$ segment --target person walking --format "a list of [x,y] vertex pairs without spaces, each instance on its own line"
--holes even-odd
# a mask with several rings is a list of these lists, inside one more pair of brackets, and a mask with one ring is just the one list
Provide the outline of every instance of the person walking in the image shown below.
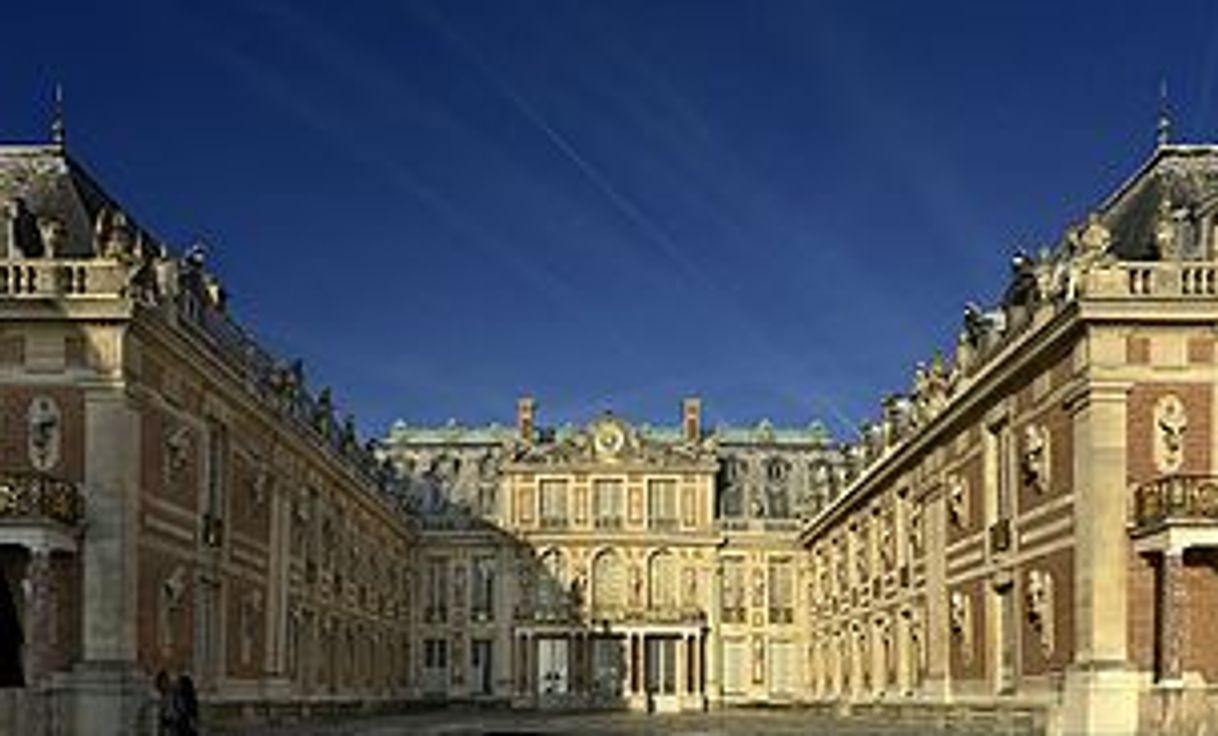
[[175,725],[177,730],[173,732],[174,736],[198,736],[198,705],[197,696],[193,681],[188,674],[183,673],[178,677],[172,700]]
[[154,684],[158,694],[157,711],[157,736],[176,736],[178,732],[176,728],[176,721],[174,709],[174,696],[172,683],[167,672],[162,669],[157,672],[154,679]]

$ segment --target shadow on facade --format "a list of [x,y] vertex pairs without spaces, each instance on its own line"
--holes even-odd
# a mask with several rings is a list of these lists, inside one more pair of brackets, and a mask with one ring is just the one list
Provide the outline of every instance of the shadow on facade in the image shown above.
[[[424,552],[417,571],[422,577],[416,640],[422,648],[417,685],[423,699],[433,702],[493,702],[515,707],[560,710],[587,709],[661,711],[703,710],[706,706],[705,681],[706,616],[702,611],[672,609],[650,614],[640,580],[631,580],[624,565],[613,571],[612,560],[594,573],[611,582],[594,602],[585,574],[569,577],[562,547],[532,544],[450,502],[441,500],[427,515],[426,530],[446,535],[445,553]],[[680,585],[675,577],[662,583],[674,590]]]

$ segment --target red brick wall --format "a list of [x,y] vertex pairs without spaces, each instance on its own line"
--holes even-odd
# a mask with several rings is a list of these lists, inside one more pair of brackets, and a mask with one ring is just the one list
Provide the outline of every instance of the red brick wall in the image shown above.
[[1194,364],[1212,364],[1214,361],[1214,339],[1210,337],[1195,337],[1188,340],[1188,362]]
[[202,467],[203,438],[201,433],[192,428],[188,428],[189,436],[187,458],[185,465],[173,488],[167,488],[165,483],[166,439],[169,433],[188,426],[155,407],[145,407],[141,412],[141,486],[145,493],[155,495],[165,501],[192,511],[197,509]]
[[1182,664],[1185,671],[1199,671],[1210,684],[1218,683],[1218,624],[1214,621],[1218,612],[1218,550],[1193,549],[1186,552],[1184,559],[1184,582],[1187,592],[1186,635],[1182,652]]
[[1128,622],[1129,632],[1128,641],[1129,659],[1137,668],[1151,672],[1155,666],[1154,657],[1156,622],[1155,569],[1158,563],[1154,558],[1137,554],[1131,550],[1129,556],[1128,593]]
[[954,523],[949,518],[947,526],[947,541],[949,545],[974,534],[984,526],[983,459],[980,454],[976,454],[948,475],[958,475],[964,479],[968,488],[968,497],[965,524],[961,526]]
[[[1074,560],[1073,549],[1067,548],[1028,561],[1021,566],[1016,587],[1019,603],[1022,651],[1021,655],[1023,674],[1037,675],[1064,670],[1073,659],[1074,651],[1074,598]],[[1047,571],[1051,574],[1053,582],[1054,647],[1048,656],[1042,651],[1040,634],[1034,629],[1029,618],[1026,593],[1027,575],[1029,570]]]
[[83,392],[73,388],[45,386],[41,387],[0,385],[0,467],[21,470],[31,470],[28,454],[28,413],[30,404],[36,396],[48,396],[57,403],[61,417],[61,435],[60,458],[58,465],[50,470],[53,475],[80,482],[84,475],[84,407]]
[[[190,561],[163,551],[142,546],[137,557],[138,573],[137,639],[139,660],[147,672],[154,673],[161,669],[171,672],[191,671],[193,662],[193,639],[194,635],[193,612],[194,581]],[[188,571],[184,577],[186,586],[181,605],[173,618],[174,625],[172,650],[167,653],[161,650],[160,592],[163,584],[180,565]]]
[[986,648],[984,592],[983,580],[974,580],[949,588],[949,617],[951,594],[958,591],[963,593],[970,598],[972,621],[972,638],[971,659],[966,660],[960,640],[954,632],[949,632],[950,650],[950,671],[953,679],[966,680],[984,680],[986,675],[985,646]]
[[1184,457],[1180,473],[1206,473],[1211,469],[1210,451],[1212,386],[1202,383],[1145,383],[1136,385],[1130,392],[1127,411],[1128,479],[1130,483],[1142,483],[1159,475],[1154,463],[1154,444],[1157,430],[1154,426],[1154,406],[1164,395],[1175,393],[1184,405],[1188,423],[1184,436]]
[[[229,676],[241,679],[251,679],[261,675],[265,648],[264,643],[265,621],[267,597],[265,591],[265,587],[235,576],[229,576],[227,581],[226,604],[226,645],[227,671]],[[261,591],[261,608],[253,616],[251,645],[247,662],[242,662],[243,626],[247,623],[243,620],[242,611],[243,602],[253,591]]]
[[1019,509],[1021,513],[1031,510],[1059,496],[1070,493],[1073,489],[1073,426],[1070,414],[1059,405],[1052,405],[1015,427],[1015,438],[1018,449],[1018,457],[1021,464],[1025,445],[1025,429],[1030,424],[1040,425],[1049,432],[1049,488],[1042,492],[1035,490],[1023,481],[1022,465],[1017,469]]

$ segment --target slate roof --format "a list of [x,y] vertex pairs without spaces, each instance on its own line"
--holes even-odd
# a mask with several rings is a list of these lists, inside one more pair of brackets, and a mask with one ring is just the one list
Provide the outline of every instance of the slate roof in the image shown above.
[[69,156],[61,145],[24,145],[0,144],[0,204],[6,205],[19,198],[32,216],[22,224],[23,231],[20,244],[29,252],[22,252],[9,242],[9,227],[0,227],[0,257],[42,256],[41,236],[36,225],[40,218],[57,218],[63,225],[67,236],[57,256],[84,258],[94,256],[93,236],[95,220],[102,209],[120,210],[116,202],[108,196],[83,167]]

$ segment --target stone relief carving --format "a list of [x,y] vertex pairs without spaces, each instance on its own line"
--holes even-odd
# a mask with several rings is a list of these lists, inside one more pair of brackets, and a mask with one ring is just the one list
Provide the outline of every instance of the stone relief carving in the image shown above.
[[947,477],[947,509],[949,522],[955,526],[962,528],[969,523],[968,484],[964,477],[958,474],[954,474]]
[[264,463],[260,463],[257,468],[251,484],[251,499],[253,507],[258,508],[264,506],[267,502],[274,478],[268,466]]
[[855,550],[855,558],[857,582],[861,585],[866,583],[870,577],[870,559],[869,548],[868,529],[865,524],[860,524],[857,534]]
[[754,569],[752,576],[752,606],[755,608],[761,608],[765,606],[765,575],[763,571],[759,569]]
[[242,598],[240,605],[240,660],[243,665],[250,665],[252,660],[254,644],[257,639],[262,611],[262,595],[260,591],[251,591]]
[[959,590],[950,594],[949,605],[949,623],[952,637],[960,649],[962,660],[965,664],[971,663],[973,655],[973,648],[971,600],[969,596]]
[[698,593],[697,570],[694,566],[689,566],[684,569],[684,582],[683,586],[684,594],[684,603],[686,607],[692,608],[698,606]]
[[885,566],[891,568],[896,564],[897,552],[894,510],[890,508],[881,515],[879,529],[879,545],[881,557]]
[[923,517],[923,510],[921,502],[912,502],[909,507],[908,528],[908,536],[910,548],[913,556],[920,556],[924,551],[925,540],[924,536]]
[[1053,653],[1055,644],[1054,619],[1054,593],[1053,578],[1048,571],[1032,569],[1028,572],[1025,599],[1028,620],[1038,637],[1042,654],[1047,657]]
[[1024,484],[1029,488],[1038,493],[1047,493],[1050,487],[1049,480],[1050,463],[1049,434],[1048,430],[1041,425],[1029,424],[1024,428],[1023,449],[1021,459],[1021,466]]
[[542,465],[559,465],[585,463],[631,461],[658,465],[716,461],[716,445],[713,435],[694,443],[672,443],[655,441],[643,436],[636,428],[611,415],[605,415],[590,423],[587,427],[552,442],[542,442],[534,444],[518,444],[512,448],[511,459],[517,462]]
[[31,402],[27,413],[28,429],[28,458],[31,465],[35,470],[46,472],[52,470],[59,462],[61,453],[62,435],[62,417],[58,406],[52,398],[44,396],[37,396]]
[[849,589],[847,553],[846,547],[844,541],[840,540],[836,546],[835,563],[837,582],[837,589],[840,591],[845,591]]
[[172,654],[175,644],[175,631],[179,614],[183,608],[187,586],[187,573],[184,567],[177,567],[162,583],[158,592],[158,638],[162,655],[167,657]]
[[764,638],[760,636],[754,636],[752,640],[752,674],[754,684],[760,684],[765,681],[766,661],[765,655],[766,651]]
[[162,470],[164,485],[167,490],[175,490],[182,481],[191,461],[193,440],[189,427],[181,424],[166,431],[163,438],[163,466]]
[[1156,467],[1161,473],[1173,473],[1179,471],[1183,464],[1184,456],[1184,435],[1188,427],[1188,419],[1184,405],[1180,398],[1173,394],[1168,394],[1159,399],[1154,408],[1154,459]]

